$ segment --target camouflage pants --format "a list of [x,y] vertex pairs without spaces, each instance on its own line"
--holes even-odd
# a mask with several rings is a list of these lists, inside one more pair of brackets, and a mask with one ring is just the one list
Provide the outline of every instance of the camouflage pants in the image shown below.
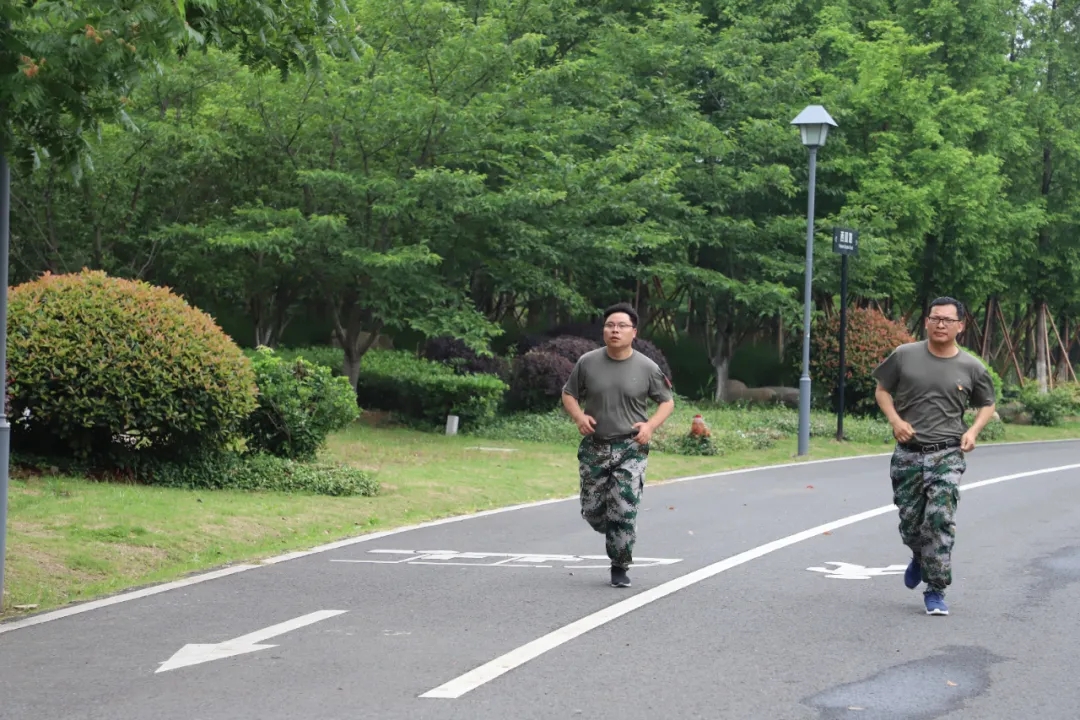
[[610,441],[596,441],[590,436],[583,439],[578,448],[581,514],[593,529],[606,536],[606,551],[614,566],[627,568],[631,565],[633,548],[636,540],[636,525],[637,509],[643,488],[649,448],[630,439]]
[[899,510],[899,530],[903,543],[908,546],[919,563],[928,591],[944,592],[952,580],[951,557],[955,535],[955,514],[959,498],[958,482],[966,469],[966,455],[957,447],[929,453],[914,452],[897,446],[892,457],[890,472],[895,503]]

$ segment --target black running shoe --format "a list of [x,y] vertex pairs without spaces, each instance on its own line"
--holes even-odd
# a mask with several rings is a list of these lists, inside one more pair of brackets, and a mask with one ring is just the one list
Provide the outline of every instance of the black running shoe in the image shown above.
[[611,585],[614,587],[630,587],[631,583],[627,573],[626,569],[614,566],[611,566]]

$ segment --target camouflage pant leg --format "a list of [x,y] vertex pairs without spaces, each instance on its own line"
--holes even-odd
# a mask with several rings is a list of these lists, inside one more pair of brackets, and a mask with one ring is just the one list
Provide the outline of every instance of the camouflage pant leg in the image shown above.
[[606,551],[614,566],[626,568],[631,565],[633,549],[636,539],[636,524],[637,508],[643,488],[649,448],[628,440],[605,443],[595,443],[587,437],[581,444],[578,452],[581,481],[581,512],[584,519],[597,531],[606,536]]
[[932,453],[918,453],[896,448],[891,463],[891,476],[895,503],[899,509],[901,538],[918,559],[928,590],[943,592],[952,582],[951,557],[955,536],[955,514],[959,498],[958,482],[966,469],[966,456],[957,447]]

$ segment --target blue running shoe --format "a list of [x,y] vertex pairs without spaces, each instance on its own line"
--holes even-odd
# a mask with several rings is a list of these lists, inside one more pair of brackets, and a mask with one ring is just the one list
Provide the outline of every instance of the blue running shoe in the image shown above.
[[924,593],[924,599],[927,615],[948,615],[949,611],[943,596],[940,592],[933,591]]
[[904,576],[904,581],[907,588],[912,589],[916,588],[922,582],[921,572],[921,568],[917,558],[913,557],[906,570]]

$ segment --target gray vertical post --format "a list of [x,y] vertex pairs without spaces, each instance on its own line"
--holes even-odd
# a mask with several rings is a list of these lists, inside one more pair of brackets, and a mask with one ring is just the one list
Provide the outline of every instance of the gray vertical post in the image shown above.
[[0,609],[3,605],[4,569],[6,548],[7,506],[9,478],[10,428],[6,414],[7,382],[6,364],[7,358],[7,320],[9,261],[10,171],[5,153],[6,149],[0,141],[0,278],[2,282],[0,289],[0,394],[0,466]]
[[809,375],[810,335],[812,292],[814,218],[817,146],[809,146],[809,176],[808,215],[805,270],[802,372],[799,385],[799,423],[798,456],[807,455],[809,447],[810,425],[810,399],[811,381]]
[[845,406],[846,352],[846,326],[847,322],[846,304],[848,280],[848,256],[845,252],[841,257],[841,294],[840,317],[839,344],[838,415],[838,421],[836,439],[840,441],[844,440],[843,429],[843,421]]

